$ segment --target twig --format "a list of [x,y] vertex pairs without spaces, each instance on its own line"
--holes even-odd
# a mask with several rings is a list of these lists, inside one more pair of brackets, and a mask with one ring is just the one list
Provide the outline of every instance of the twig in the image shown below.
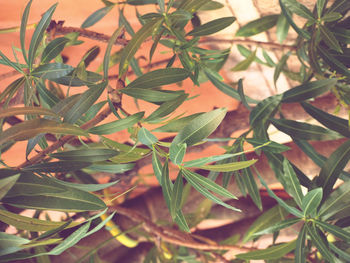
[[172,244],[186,247],[201,250],[235,250],[237,254],[254,250],[257,250],[254,248],[249,248],[233,245],[222,245],[218,244],[214,241],[209,243],[201,243],[194,241],[190,234],[185,234],[181,232],[171,228],[165,227],[161,227],[155,224],[146,217],[138,212],[128,208],[118,206],[109,208],[110,211],[114,211],[129,218],[133,221],[137,223],[143,223],[142,227],[149,233],[167,242]]

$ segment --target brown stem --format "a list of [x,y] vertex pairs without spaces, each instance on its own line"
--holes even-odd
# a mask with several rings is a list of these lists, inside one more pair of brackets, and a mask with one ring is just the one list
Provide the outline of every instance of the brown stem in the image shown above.
[[234,250],[236,254],[257,250],[254,248],[250,248],[233,245],[220,245],[213,241],[209,243],[201,243],[194,240],[190,234],[186,234],[171,228],[165,227],[161,227],[155,224],[150,220],[146,217],[138,212],[128,208],[117,206],[115,207],[111,207],[109,211],[114,211],[129,218],[133,221],[137,223],[143,223],[142,227],[149,233],[164,241],[172,244],[186,247],[201,250]]
[[[76,136],[72,135],[66,135],[61,138],[56,142],[51,145],[30,159],[17,166],[17,169],[20,169],[29,165],[31,165],[39,162],[45,158],[47,154],[48,154],[56,150],[71,140]],[[110,108],[106,107],[105,109],[92,119],[81,126],[81,128],[85,130],[90,128],[94,126],[106,118],[111,112]]]

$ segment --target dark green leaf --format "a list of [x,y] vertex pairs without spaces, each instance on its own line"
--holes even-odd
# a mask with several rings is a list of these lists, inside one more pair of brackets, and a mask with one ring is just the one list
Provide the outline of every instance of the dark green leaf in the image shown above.
[[124,9],[120,9],[119,12],[119,26],[124,26],[128,34],[129,33],[132,37],[135,33],[134,30],[127,19],[126,18],[124,14]]
[[153,31],[162,20],[162,18],[156,18],[158,19],[153,19],[147,22],[133,37],[127,45],[123,50],[121,56],[119,70],[119,76],[122,76],[126,71],[131,60],[134,56],[136,52],[139,48],[141,44],[145,39],[151,35]]
[[308,216],[313,215],[313,214],[318,208],[321,202],[323,194],[323,192],[322,188],[317,188],[308,192],[303,198],[301,207],[303,211],[305,216]]
[[170,211],[171,207],[171,202],[172,204],[171,196],[172,198],[173,185],[169,177],[169,171],[168,164],[168,160],[166,160],[162,169],[161,185],[164,198],[166,202],[167,206]]
[[211,134],[219,125],[224,118],[227,110],[222,108],[223,109],[217,109],[207,113],[202,114],[189,122],[176,136],[171,144],[178,144],[185,143],[189,146],[201,141]]
[[191,13],[195,13],[198,10],[209,1],[207,0],[193,0],[189,1],[182,1],[179,6],[178,9],[182,9],[187,11]]
[[11,67],[15,69],[17,71],[23,74],[23,72],[22,68],[18,64],[11,61],[0,51],[0,55],[3,59],[3,61],[0,60],[0,64],[6,65]]
[[[207,179],[208,178],[203,179],[204,177],[200,175],[198,175],[188,170],[184,169],[182,170],[183,174],[187,181],[199,192],[207,198],[218,204],[223,206],[234,211],[242,211],[229,205],[220,200],[219,198],[212,194],[205,188],[203,187],[209,187],[208,189],[216,192],[217,193],[221,194],[230,198],[236,198],[229,192],[224,188],[216,184],[211,180]],[[204,182],[204,185],[200,184]]]
[[348,121],[346,120],[330,114],[319,109],[315,107],[308,103],[301,103],[301,105],[308,114],[310,115],[326,127],[339,133],[343,135],[343,136],[350,137],[350,132],[349,128]]
[[142,99],[142,100],[154,103],[160,103],[173,100],[180,96],[181,95],[185,93],[181,92],[177,92],[161,90],[142,89],[140,88],[125,88],[120,90],[121,93],[126,94],[137,99]]
[[250,22],[242,27],[237,31],[236,36],[246,37],[255,35],[259,33],[263,32],[271,28],[276,25],[279,16],[277,15],[268,15]]
[[350,233],[335,225],[332,225],[325,222],[319,220],[315,220],[316,225],[320,226],[323,230],[328,232],[341,239],[347,242],[350,242]]
[[86,162],[80,161],[81,162],[73,161],[55,161],[57,162],[42,163],[36,164],[23,168],[23,171],[44,172],[65,172],[78,170],[88,166],[92,163],[88,162]]
[[123,119],[122,119],[108,123],[97,126],[94,127],[88,130],[89,133],[98,134],[98,135],[111,134],[131,127],[142,119],[144,112],[139,112],[137,113],[129,116]]
[[0,232],[0,244],[1,242],[0,251],[0,256],[6,255],[21,250],[21,246],[30,242],[30,240],[11,234],[3,233],[5,232]]
[[316,6],[317,10],[318,18],[321,18],[323,11],[326,6],[326,2],[329,2],[326,0],[317,0]]
[[314,224],[308,225],[310,224],[306,224],[306,228],[308,233],[311,237],[311,239],[319,251],[327,262],[331,262],[332,263],[336,261],[334,261],[334,257],[331,253],[325,240],[321,235],[320,237],[319,231]]
[[32,3],[32,0],[29,0],[27,4],[22,16],[20,30],[20,37],[21,49],[23,56],[23,57],[27,64],[29,64],[25,45],[25,37],[27,28],[27,24],[29,15],[30,8]]
[[95,24],[99,21],[113,9],[114,5],[109,5],[104,7],[100,9],[99,9],[93,13],[85,20],[81,26],[81,28],[87,28]]
[[156,137],[145,128],[143,127],[139,129],[138,136],[139,141],[145,145],[150,146],[154,144],[158,141],[157,137]]
[[153,121],[159,119],[168,115],[174,112],[174,110],[178,108],[186,99],[188,96],[188,94],[184,94],[177,97],[177,98],[171,101],[167,101],[163,103],[153,112],[144,120],[148,122]]
[[280,95],[277,95],[269,97],[258,103],[256,107],[252,110],[249,117],[250,119],[250,123],[251,127],[255,127],[255,126],[265,122],[275,113],[277,109],[280,104],[282,97],[281,93]]
[[340,174],[343,169],[348,162],[350,158],[350,139],[344,143],[336,150],[330,156],[326,161],[321,169],[320,173],[316,180],[317,185],[323,188],[323,198],[324,200],[328,197],[332,190],[334,185]]
[[76,87],[90,85],[102,80],[103,77],[99,74],[94,72],[88,71],[86,71],[87,75],[85,80],[84,81],[80,79],[74,74],[71,73],[65,76],[59,78],[53,79],[51,80],[59,84],[72,87]]
[[[122,164],[118,163],[116,164],[112,162],[99,162],[91,165],[87,168],[86,167],[87,170],[103,172],[111,173],[116,174],[121,174],[134,168],[134,164],[132,163]],[[124,156],[124,158],[122,161],[126,161],[124,159],[127,159],[127,156]],[[112,159],[115,159],[117,158],[121,155],[117,155],[117,156]],[[136,158],[135,158],[130,161],[135,161]]]
[[269,195],[270,196],[276,200],[279,204],[279,205],[285,209],[290,213],[296,216],[297,217],[302,218],[303,216],[302,212],[299,210],[289,205],[275,194],[274,193],[273,191],[269,189],[266,183],[262,178],[262,177],[258,175],[258,177],[261,183],[266,189]]
[[273,153],[279,153],[284,152],[291,149],[291,148],[285,145],[281,144],[271,141],[267,141],[259,139],[253,138],[249,138],[245,140],[256,148],[260,148],[264,151],[270,152]]
[[337,83],[337,79],[323,79],[325,80],[320,80],[306,83],[302,84],[284,92],[283,94],[282,101],[284,103],[288,103],[299,102],[304,101],[311,98],[314,98],[330,90]]
[[324,15],[321,19],[323,20],[321,21],[328,22],[333,22],[337,20],[339,20],[343,17],[340,13],[336,12],[330,12],[332,13],[328,13]]
[[264,249],[253,251],[246,253],[236,255],[237,258],[247,260],[272,260],[281,258],[288,253],[295,249],[296,244],[296,240],[291,242],[283,244],[280,244]]
[[283,179],[281,183],[282,183],[286,192],[292,196],[299,207],[302,207],[302,200],[304,200],[302,191],[301,186],[293,168],[289,162],[288,159],[284,158],[283,163],[283,168],[284,174],[279,178]]
[[78,161],[92,162],[103,161],[108,159],[118,154],[119,154],[119,152],[111,149],[105,148],[107,149],[83,149],[67,151],[59,152],[50,155],[51,157],[56,158],[62,160],[71,161],[75,161],[80,162]]
[[183,188],[183,183],[182,174],[181,170],[180,170],[175,181],[171,197],[170,210],[171,215],[173,219],[176,219],[179,209],[180,211],[182,198]]
[[181,230],[189,233],[190,231],[190,229],[186,221],[185,217],[182,212],[181,210],[178,210],[175,220],[175,221],[179,226]]
[[161,185],[162,181],[162,165],[159,159],[158,159],[156,151],[154,150],[152,153],[152,165],[154,173],[160,185]]
[[[257,185],[253,175],[250,169],[248,168],[246,168],[242,170],[242,174],[241,175],[237,175],[236,178],[239,177],[240,177],[241,181],[247,190],[247,191],[254,203],[259,209],[260,210],[262,210],[262,205],[260,193]],[[246,160],[245,154],[242,158],[242,160]]]
[[349,215],[350,211],[350,182],[346,182],[332,192],[322,205],[319,212],[319,216],[324,220],[327,220],[340,219]]
[[319,25],[320,33],[321,31],[321,36],[324,41],[328,47],[340,53],[344,53],[343,52],[338,41],[335,37],[333,33],[326,27],[322,25]]
[[242,152],[240,153],[236,154],[227,154],[205,157],[189,161],[184,162],[183,166],[186,167],[199,167],[206,164],[210,162],[216,162],[230,158],[242,154]]
[[285,40],[288,34],[289,28],[290,26],[286,18],[283,14],[280,14],[278,19],[276,29],[276,34],[277,40],[281,43]]
[[126,89],[137,88],[141,89],[154,88],[159,86],[166,85],[174,83],[181,81],[185,79],[189,76],[189,72],[187,70],[180,68],[168,68],[164,69],[160,69],[152,71],[142,75],[143,76],[139,77],[126,86]]
[[197,37],[198,36],[203,36],[210,35],[222,30],[227,27],[231,25],[236,19],[235,17],[223,17],[211,21],[195,28],[186,35],[188,35]]
[[203,165],[198,167],[198,168],[206,170],[214,171],[219,172],[229,172],[238,170],[243,169],[250,166],[254,164],[257,160],[253,159],[254,160],[243,161],[230,163],[211,165]]
[[69,39],[64,37],[60,37],[53,40],[47,45],[43,52],[41,56],[41,63],[45,63],[44,64],[49,62],[53,59],[57,57],[63,50],[66,44],[70,41]]
[[171,145],[169,149],[169,155],[170,159],[173,163],[177,165],[181,165],[186,152],[187,145],[185,144],[187,143],[183,143],[181,144],[171,144]]
[[295,0],[282,0],[284,6],[293,13],[294,13],[304,18],[311,20],[315,20],[312,13],[307,7]]
[[284,54],[277,64],[275,69],[273,78],[274,82],[275,87],[277,82],[277,81],[281,73],[285,68],[287,64],[287,61],[289,57],[291,54],[289,51],[287,54]]
[[318,46],[317,49],[319,52],[319,54],[323,59],[332,69],[337,71],[337,73],[342,74],[347,77],[349,78],[350,76],[350,72],[347,67],[338,60],[333,56],[326,50],[320,46]]
[[[21,174],[17,174],[10,176],[0,179],[0,200],[5,196],[10,189],[11,189],[18,179],[20,175]],[[0,212],[2,211],[1,209]]]
[[151,131],[156,132],[177,132],[184,128],[189,122],[201,114],[203,113],[196,113],[179,119],[172,120],[166,124],[157,128]]
[[30,106],[26,107],[16,107],[12,108],[0,109],[0,118],[3,118],[15,115],[30,115],[32,114],[37,115],[41,115],[56,116],[57,118],[57,114],[54,112],[52,110],[40,107],[35,107]]
[[200,11],[205,11],[216,10],[224,7],[225,6],[221,3],[216,1],[211,1],[209,0],[208,2],[203,5],[203,6],[198,9]]
[[26,140],[32,138],[41,133],[45,133],[66,134],[88,136],[87,132],[80,128],[66,123],[60,123],[55,121],[44,119],[32,119],[34,120],[25,121],[21,123],[17,124],[6,130],[0,133],[0,145],[8,141],[13,140],[17,141]]
[[44,64],[34,69],[31,73],[32,76],[44,79],[47,79],[55,81],[55,79],[58,79],[67,75],[71,72],[72,72],[74,68],[66,64],[56,63],[52,63],[48,64]]
[[307,233],[305,224],[304,224],[301,229],[298,235],[297,242],[296,240],[295,257],[295,262],[298,263],[305,263],[306,261],[306,249],[307,247],[305,245],[306,235]]
[[46,30],[49,25],[50,24],[52,15],[56,8],[58,3],[57,3],[53,5],[43,14],[41,19],[37,25],[33,34],[30,44],[28,54],[28,65],[31,69],[34,61],[37,50],[42,40]]
[[262,235],[269,234],[279,231],[300,222],[301,219],[299,218],[291,218],[284,220],[285,221],[280,220],[277,222],[276,222],[271,226],[264,229],[253,234],[253,236],[258,236]]
[[238,83],[237,87],[238,85],[238,93],[240,97],[240,99],[243,105],[249,110],[251,110],[251,107],[249,106],[244,93],[243,86],[243,80],[241,79],[239,79]]
[[294,138],[305,140],[330,140],[342,138],[342,136],[335,132],[316,125],[284,119],[270,119],[271,123],[279,130],[285,133]]
[[100,96],[104,90],[107,84],[108,83],[104,82],[95,85],[91,85],[89,89],[81,95],[81,96],[75,105],[65,114],[64,118],[64,122],[70,123],[74,123],[89,109]]
[[252,51],[249,56],[244,60],[235,65],[231,70],[232,71],[243,71],[247,70],[252,63],[256,58],[256,49],[253,53]]

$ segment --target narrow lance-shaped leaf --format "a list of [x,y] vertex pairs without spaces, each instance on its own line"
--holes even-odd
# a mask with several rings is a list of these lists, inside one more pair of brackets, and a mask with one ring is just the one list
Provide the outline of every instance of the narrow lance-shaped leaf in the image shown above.
[[258,34],[259,33],[263,32],[271,28],[276,25],[279,16],[277,15],[268,15],[250,22],[247,24],[243,26],[237,31],[236,36],[246,37]]
[[97,162],[106,160],[120,153],[118,151],[111,149],[105,148],[107,149],[82,149],[67,151],[59,152],[51,154],[50,156],[61,160],[74,161]]
[[299,218],[291,218],[281,221],[280,219],[279,221],[275,223],[271,226],[253,234],[253,236],[257,236],[274,233],[281,230],[289,227],[301,221],[301,219]]
[[289,162],[288,159],[284,158],[283,163],[283,168],[284,174],[279,178],[283,178],[283,179],[282,183],[285,189],[294,199],[300,208],[302,205],[303,195],[301,187],[298,179],[293,168]]
[[11,189],[18,179],[20,175],[21,174],[17,174],[10,176],[0,179],[0,200],[5,196],[10,189]]
[[225,17],[217,19],[216,19],[195,28],[186,35],[195,36],[204,36],[208,35],[213,34],[231,25],[236,19],[235,17]]
[[283,95],[275,95],[263,100],[263,101],[259,102],[256,107],[252,110],[249,117],[250,119],[250,123],[251,127],[254,127],[259,124],[262,123],[266,122],[275,112],[280,104],[282,96]]
[[350,158],[350,139],[344,143],[336,150],[330,156],[326,161],[321,169],[320,173],[316,180],[317,185],[323,188],[323,201],[327,198],[331,192],[335,183],[339,176],[341,171],[342,171],[348,162]]
[[171,144],[170,148],[169,149],[169,155],[170,159],[174,164],[179,165],[181,164],[185,155],[187,146],[186,143],[181,143],[183,144]]
[[328,47],[340,53],[343,53],[342,49],[338,41],[335,37],[333,33],[326,27],[322,25],[319,25],[319,29],[321,33],[321,37]]
[[139,112],[137,113],[129,116],[123,119],[122,119],[108,123],[97,126],[94,127],[88,130],[89,133],[97,134],[98,135],[111,134],[131,127],[135,124],[141,120],[144,115],[144,112]]
[[53,40],[46,46],[41,56],[41,62],[43,63],[47,63],[56,58],[63,50],[66,44],[70,41],[69,39],[64,37],[60,37]]
[[288,34],[289,28],[290,26],[285,16],[281,14],[278,19],[276,27],[276,36],[279,43],[283,43],[283,42],[286,38]]
[[4,118],[15,115],[33,115],[35,114],[42,115],[57,116],[57,113],[53,112],[52,110],[40,107],[35,107],[30,106],[26,107],[16,107],[12,108],[0,109],[0,118]]
[[324,128],[320,126],[310,124],[291,120],[283,119],[270,119],[271,123],[279,130],[285,133],[294,138],[305,140],[330,140],[342,138],[342,136],[336,132]]
[[65,123],[61,123],[50,120],[44,119],[34,119],[32,120],[26,121],[13,126],[10,128],[0,133],[0,145],[8,141],[12,140],[19,141],[26,140],[32,138],[41,133],[67,134],[74,135],[88,136],[87,132],[78,127]]
[[160,90],[144,89],[138,88],[134,88],[128,89],[130,88],[125,88],[120,90],[120,92],[129,96],[146,101],[157,104],[160,103],[173,100],[185,93],[182,91],[177,91],[173,92],[173,91]]
[[347,67],[333,56],[332,56],[330,52],[320,46],[317,46],[317,49],[319,54],[322,58],[332,69],[337,71],[337,73],[341,74],[347,77],[348,79],[350,76],[350,72]]
[[149,132],[146,128],[142,127],[139,131],[138,133],[138,137],[139,141],[145,145],[150,146],[156,143],[158,140],[153,134]]
[[108,83],[104,82],[95,85],[91,85],[89,89],[81,95],[81,96],[77,103],[65,114],[64,118],[64,122],[73,123],[74,123],[89,109],[100,96],[104,90],[107,84]]
[[162,165],[157,155],[156,150],[153,150],[152,155],[152,165],[154,173],[160,185],[161,185],[162,181]]
[[229,172],[238,170],[246,168],[254,164],[257,160],[252,159],[254,160],[242,161],[238,162],[221,164],[211,165],[203,165],[198,167],[198,168],[206,170],[214,171],[219,172]]
[[317,188],[308,192],[303,199],[301,207],[303,211],[305,216],[313,216],[313,214],[318,208],[321,202],[323,193],[322,188]]
[[295,0],[282,0],[283,3],[285,7],[293,13],[294,13],[304,18],[311,20],[315,20],[312,13],[307,7]]
[[327,0],[317,0],[316,6],[317,10],[318,18],[321,18],[324,8],[325,8],[325,3],[326,5]]
[[182,197],[183,189],[183,183],[182,174],[181,170],[180,170],[175,181],[172,193],[170,207],[170,212],[173,219],[176,219],[177,215],[177,212],[180,210],[181,206]]
[[306,230],[306,225],[304,224],[301,229],[298,235],[297,242],[296,240],[295,257],[295,262],[298,263],[305,263],[306,261],[306,248],[305,243],[307,231]]
[[114,5],[108,5],[110,6],[106,6],[100,9],[99,9],[93,13],[85,20],[81,26],[81,28],[87,28],[95,24],[99,21],[113,9]]
[[133,57],[143,41],[152,34],[153,31],[156,27],[158,23],[160,23],[162,18],[157,18],[159,19],[153,19],[146,23],[133,37],[126,47],[123,49],[120,61],[119,72],[119,76],[121,76],[125,73],[132,58]]
[[74,68],[71,66],[66,64],[58,63],[52,63],[48,64],[45,64],[41,65],[33,70],[31,73],[31,75],[38,78],[47,79],[54,81],[58,79],[67,75],[72,72]]
[[168,209],[170,210],[171,208],[173,185],[171,181],[170,182],[169,173],[168,160],[166,160],[163,166],[162,171],[161,185],[164,198],[166,202]]
[[244,60],[235,65],[231,70],[232,71],[243,71],[247,70],[252,63],[256,58],[256,49],[253,53],[252,51],[249,56]]
[[44,35],[46,29],[51,21],[51,18],[57,6],[57,2],[56,4],[52,5],[43,15],[34,32],[30,43],[28,54],[28,64],[31,70],[37,50],[41,42]]
[[237,258],[247,260],[275,260],[281,258],[287,254],[288,253],[295,249],[296,244],[296,240],[293,241],[288,243],[283,244],[279,244],[265,249],[253,251],[247,253],[239,254],[236,255]]
[[57,162],[40,163],[31,165],[26,167],[21,170],[25,171],[42,172],[48,173],[51,172],[66,172],[79,170],[88,166],[91,165],[91,162],[79,161],[55,161]]
[[149,72],[144,74],[133,81],[126,86],[126,89],[133,88],[138,88],[142,89],[153,88],[174,83],[179,82],[185,79],[189,76],[189,72],[187,70],[180,68],[167,68],[165,69],[160,69],[152,71]]
[[227,109],[217,109],[210,112],[202,114],[191,121],[177,134],[172,143],[172,144],[176,144],[185,143],[190,146],[200,141],[210,135],[219,125],[225,116]]
[[25,45],[25,37],[27,29],[27,25],[29,14],[30,9],[32,2],[32,0],[30,0],[27,4],[22,16],[20,30],[20,39],[21,49],[23,56],[23,57],[27,64],[29,64]]

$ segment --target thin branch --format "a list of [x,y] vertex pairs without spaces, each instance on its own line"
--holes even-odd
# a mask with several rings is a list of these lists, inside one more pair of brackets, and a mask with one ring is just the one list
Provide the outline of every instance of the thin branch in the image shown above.
[[133,221],[137,223],[143,223],[142,227],[149,233],[164,241],[172,244],[186,247],[201,250],[234,250],[236,254],[252,251],[257,249],[254,248],[250,248],[233,245],[220,245],[213,241],[209,243],[201,243],[194,240],[191,236],[191,234],[186,234],[182,232],[176,230],[172,228],[165,227],[161,227],[155,224],[150,220],[146,217],[138,212],[128,208],[118,206],[109,208],[110,211],[115,211],[120,214],[127,217]]

